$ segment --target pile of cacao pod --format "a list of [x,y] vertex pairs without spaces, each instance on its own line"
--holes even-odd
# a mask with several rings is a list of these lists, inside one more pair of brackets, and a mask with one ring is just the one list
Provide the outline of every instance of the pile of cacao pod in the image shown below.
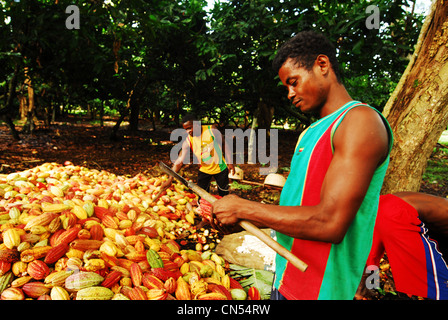
[[[207,239],[211,236],[217,238],[213,230],[196,230],[197,214],[197,197],[176,181],[159,199],[153,200],[167,176],[151,177],[140,174],[133,177],[118,176],[109,172],[90,169],[67,162],[63,164],[47,163],[28,170],[0,176],[0,299],[5,300],[42,299],[51,300],[170,300],[228,300],[261,299],[258,290],[254,287],[245,291],[239,283],[228,275],[228,263],[213,251]],[[182,246],[186,239],[201,239],[195,248],[186,248]]]

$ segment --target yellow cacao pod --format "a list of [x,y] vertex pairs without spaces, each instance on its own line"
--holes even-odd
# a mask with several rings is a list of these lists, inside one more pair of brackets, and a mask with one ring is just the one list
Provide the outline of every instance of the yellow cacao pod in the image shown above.
[[50,294],[51,300],[70,300],[70,296],[66,289],[60,286],[55,286],[51,289]]
[[101,259],[88,259],[84,266],[87,271],[97,271],[105,268],[105,261]]
[[71,275],[75,272],[72,270],[62,270],[60,271],[52,272],[44,279],[44,283],[49,287],[62,286],[65,284],[65,280]]
[[108,255],[109,256],[113,257],[117,255],[118,251],[118,249],[115,244],[110,241],[106,241],[100,246],[99,251]]
[[191,300],[191,296],[190,287],[188,283],[181,277],[179,277],[177,281],[177,286],[175,292],[175,296],[177,300]]
[[81,220],[86,219],[87,219],[88,216],[87,213],[84,208],[78,205],[75,205],[72,210],[74,214],[75,214],[77,218]]
[[54,196],[62,198],[64,197],[64,193],[61,188],[60,188],[57,186],[51,186],[50,189],[50,191]]
[[94,287],[85,288],[78,291],[76,295],[76,300],[110,300],[114,297],[114,292],[108,288],[100,286],[92,286]]
[[19,231],[15,228],[11,228],[6,230],[3,232],[3,242],[8,249],[12,249],[15,247],[19,246],[21,241]]
[[12,207],[9,212],[9,215],[10,219],[11,219],[16,220],[14,219],[19,219],[21,213],[19,209],[16,207]]

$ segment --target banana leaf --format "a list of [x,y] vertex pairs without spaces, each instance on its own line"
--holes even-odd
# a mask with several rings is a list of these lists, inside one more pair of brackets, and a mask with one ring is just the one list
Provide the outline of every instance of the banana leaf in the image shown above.
[[274,275],[271,271],[261,270],[245,267],[234,264],[230,264],[230,271],[229,275],[240,283],[247,292],[250,287],[256,287],[260,293],[261,300],[266,300],[270,298],[272,286]]

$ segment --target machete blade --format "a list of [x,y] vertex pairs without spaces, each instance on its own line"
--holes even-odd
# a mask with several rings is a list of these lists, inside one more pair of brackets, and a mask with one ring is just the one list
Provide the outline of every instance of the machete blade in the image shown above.
[[187,180],[175,172],[163,162],[160,162],[159,165],[162,171],[171,176],[172,176],[178,180],[182,183],[187,186],[189,186],[189,184]]

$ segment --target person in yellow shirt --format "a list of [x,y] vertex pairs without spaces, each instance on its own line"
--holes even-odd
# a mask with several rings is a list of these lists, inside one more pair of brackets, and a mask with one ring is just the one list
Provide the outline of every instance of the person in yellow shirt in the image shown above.
[[[186,157],[190,155],[190,150],[193,154],[193,163],[199,164],[197,183],[198,186],[209,192],[211,180],[215,179],[218,189],[218,195],[222,197],[229,194],[228,186],[229,184],[229,173],[235,173],[234,165],[231,160],[231,155],[227,147],[221,134],[215,125],[201,125],[199,120],[192,114],[186,114],[182,119],[182,126],[188,134],[182,145],[182,149],[172,167],[173,171],[177,172],[181,169],[183,164],[189,161]],[[162,186],[162,188],[168,188],[171,184],[174,177],[170,177]]]

